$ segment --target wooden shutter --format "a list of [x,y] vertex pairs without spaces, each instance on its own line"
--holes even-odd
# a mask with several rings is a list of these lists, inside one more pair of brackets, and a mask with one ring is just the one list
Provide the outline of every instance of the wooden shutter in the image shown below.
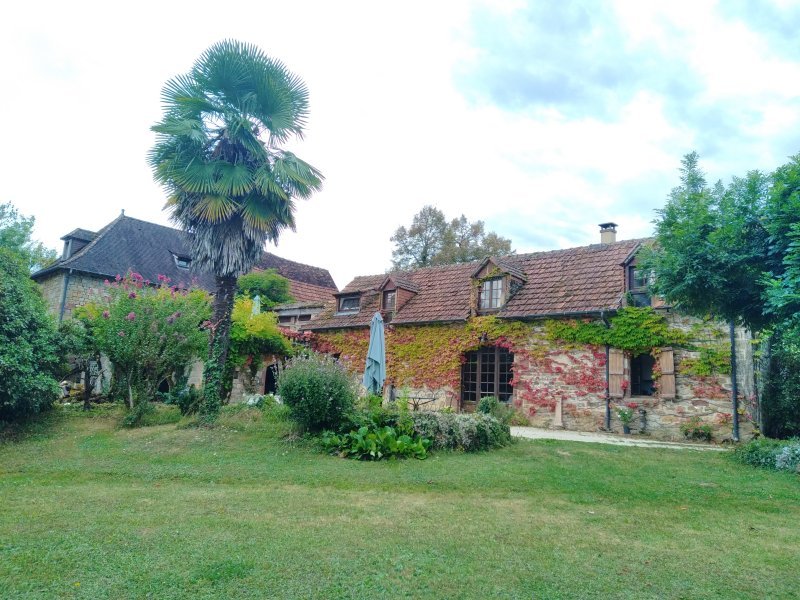
[[676,387],[674,361],[674,353],[672,348],[662,348],[659,354],[659,367],[661,372],[661,376],[659,380],[659,387],[661,399],[676,399]]
[[624,395],[623,385],[624,375],[624,353],[621,349],[611,348],[609,350],[609,395],[614,398],[622,398]]

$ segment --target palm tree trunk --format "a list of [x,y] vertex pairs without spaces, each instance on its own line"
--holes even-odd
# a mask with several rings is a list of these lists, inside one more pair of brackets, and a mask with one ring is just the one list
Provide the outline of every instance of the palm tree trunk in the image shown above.
[[[230,276],[217,276],[212,318],[213,326],[210,342],[212,348],[217,341],[220,345],[220,353],[219,358],[221,363],[224,364],[227,358],[231,325],[231,318],[237,281],[236,277]],[[209,351],[209,357],[211,357],[211,351]]]
[[[231,319],[235,295],[237,278],[232,276],[216,276],[216,288],[213,306],[212,328],[209,349],[209,361],[216,361],[221,373],[227,360],[230,341]],[[219,378],[218,391],[220,399],[222,399],[225,385],[224,378]]]

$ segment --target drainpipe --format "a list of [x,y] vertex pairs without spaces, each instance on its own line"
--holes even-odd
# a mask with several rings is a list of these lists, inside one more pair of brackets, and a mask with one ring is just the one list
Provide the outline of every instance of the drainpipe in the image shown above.
[[69,284],[70,276],[74,269],[69,269],[66,274],[60,303],[59,314],[58,320],[60,324],[63,320],[65,309],[65,303]]
[[740,442],[739,427],[738,400],[737,367],[735,329],[735,324],[733,320],[729,324],[731,351],[731,390],[732,412],[732,423],[733,427],[732,436],[735,442]]
[[[610,397],[609,373],[610,347],[607,343],[605,346],[605,429],[609,432],[611,429],[611,420]],[[607,329],[610,328],[610,324],[605,316],[604,311],[601,311],[601,319]]]

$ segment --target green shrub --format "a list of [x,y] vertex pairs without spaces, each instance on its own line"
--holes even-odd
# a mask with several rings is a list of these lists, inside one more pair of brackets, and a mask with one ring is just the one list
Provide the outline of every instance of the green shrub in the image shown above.
[[430,440],[401,433],[391,426],[376,427],[362,426],[357,430],[341,435],[330,432],[324,432],[322,439],[323,446],[327,451],[344,456],[364,460],[379,460],[389,458],[412,458],[423,459],[427,457],[427,451],[431,444]]
[[797,472],[800,465],[800,438],[796,438],[786,441],[764,438],[758,438],[740,446],[734,451],[733,456],[736,461],[753,466],[773,470],[783,470],[793,472]]
[[787,438],[800,435],[800,347],[788,339],[789,335],[785,332],[777,336],[773,346],[773,350],[764,379],[764,388],[761,402],[764,419],[764,433],[770,437],[779,438]]
[[439,412],[413,412],[411,416],[415,433],[420,437],[432,440],[432,449],[456,449],[469,452],[489,449],[506,445],[511,441],[509,426],[490,415],[482,413],[466,414]]
[[114,282],[108,282],[106,301],[85,305],[76,310],[76,315],[85,325],[97,349],[106,354],[115,367],[115,379],[124,378],[124,389],[117,385],[112,389],[122,392],[131,410],[140,402],[148,402],[154,398],[160,382],[185,368],[195,357],[205,355],[208,348],[208,332],[198,326],[210,317],[211,309],[208,294],[201,290],[185,291],[170,287],[168,278],[159,275],[159,282],[149,282],[137,273],[129,273],[123,278],[118,276]]
[[692,440],[711,441],[713,431],[711,425],[707,424],[703,424],[699,417],[694,416],[689,419],[680,425],[680,430],[686,438]]
[[315,354],[307,356],[298,356],[288,361],[284,370],[279,374],[277,392],[285,404],[290,408],[292,416],[303,429],[313,432],[325,429],[339,431],[354,403],[356,395],[354,382],[343,366],[330,358]]
[[506,403],[500,402],[493,396],[485,396],[480,399],[477,408],[477,412],[490,415],[494,417],[504,424],[509,425],[517,425],[526,426],[530,424],[529,420],[512,406]]
[[58,383],[54,376],[60,365],[59,354],[59,340],[53,319],[47,314],[46,306],[36,285],[30,278],[27,267],[18,256],[9,250],[0,247],[0,421],[18,421],[49,408],[60,393]]
[[397,429],[399,434],[414,435],[413,423],[410,416],[407,404],[399,401],[387,406],[383,406],[383,399],[379,396],[370,395],[358,399],[352,410],[348,412],[339,429],[339,433],[345,433],[366,426],[372,429],[388,426]]
[[197,412],[200,400],[200,392],[194,385],[188,386],[183,378],[174,389],[166,393],[157,393],[156,398],[169,405],[174,405],[178,407],[181,415],[193,414]]

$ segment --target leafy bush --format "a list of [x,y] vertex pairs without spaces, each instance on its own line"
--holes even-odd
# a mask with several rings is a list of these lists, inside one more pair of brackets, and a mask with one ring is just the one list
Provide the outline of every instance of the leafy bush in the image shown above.
[[54,375],[59,366],[59,340],[53,319],[47,314],[46,306],[36,285],[30,278],[26,264],[10,250],[0,248],[0,421],[18,421],[48,408],[59,395],[60,391]]
[[291,345],[278,326],[277,315],[271,312],[252,313],[253,301],[248,298],[237,298],[233,307],[230,340],[230,358],[234,366],[242,366],[248,363],[256,368],[262,355],[273,354],[288,356],[291,352]]
[[456,449],[469,452],[489,449],[506,445],[511,441],[510,429],[508,425],[501,422],[493,416],[482,413],[467,414],[459,413],[433,412],[415,412],[410,414],[413,422],[414,432],[420,437],[432,440],[432,449]]
[[524,426],[528,426],[530,423],[527,417],[518,412],[514,407],[499,401],[493,396],[485,396],[480,399],[477,408],[477,412],[490,415],[496,418],[502,423],[507,425]]
[[680,430],[687,439],[705,441],[711,441],[713,431],[711,425],[707,424],[703,424],[699,417],[694,416],[680,425]]
[[358,399],[341,424],[339,431],[343,433],[358,429],[364,425],[373,429],[388,426],[395,428],[399,434],[414,435],[414,430],[407,403],[398,401],[388,406],[384,406],[382,396],[369,395]]
[[411,457],[419,459],[427,458],[427,451],[431,444],[429,439],[422,438],[400,433],[393,427],[389,426],[376,427],[362,426],[356,431],[340,435],[329,432],[324,433],[322,439],[323,446],[327,451],[337,453],[341,455],[362,460],[379,460],[387,458],[404,458]]
[[800,435],[800,345],[793,343],[789,332],[784,331],[776,337],[768,370],[766,374],[762,402],[762,408],[764,416],[764,431],[767,436],[778,438],[785,438]]
[[299,356],[288,361],[286,366],[279,375],[277,385],[277,392],[285,404],[290,408],[292,416],[303,429],[314,432],[325,429],[340,431],[342,425],[353,406],[356,396],[356,388],[354,382],[343,366],[330,358],[315,354]]
[[193,385],[190,386],[186,384],[186,380],[182,379],[174,389],[166,393],[157,393],[156,397],[166,404],[177,406],[182,415],[193,414],[197,412],[200,400],[200,391]]
[[280,275],[273,269],[267,269],[262,271],[257,271],[240,276],[237,281],[237,289],[240,294],[252,298],[258,295],[263,309],[269,309],[278,304],[292,302],[293,299],[289,291],[289,280]]
[[734,459],[741,463],[772,470],[781,470],[793,472],[797,472],[800,467],[800,438],[794,438],[788,441],[784,441],[767,438],[758,438],[740,446],[733,453]]
[[118,277],[116,281],[108,283],[108,302],[81,306],[76,315],[85,325],[98,349],[107,355],[114,366],[116,379],[124,379],[125,389],[121,390],[125,396],[130,410],[139,402],[147,402],[154,398],[158,384],[177,371],[182,371],[193,358],[206,354],[208,345],[208,333],[198,326],[210,317],[210,302],[207,294],[200,290],[189,291],[170,288],[168,279],[160,276],[157,285],[143,279],[141,275],[130,273],[124,278]]

